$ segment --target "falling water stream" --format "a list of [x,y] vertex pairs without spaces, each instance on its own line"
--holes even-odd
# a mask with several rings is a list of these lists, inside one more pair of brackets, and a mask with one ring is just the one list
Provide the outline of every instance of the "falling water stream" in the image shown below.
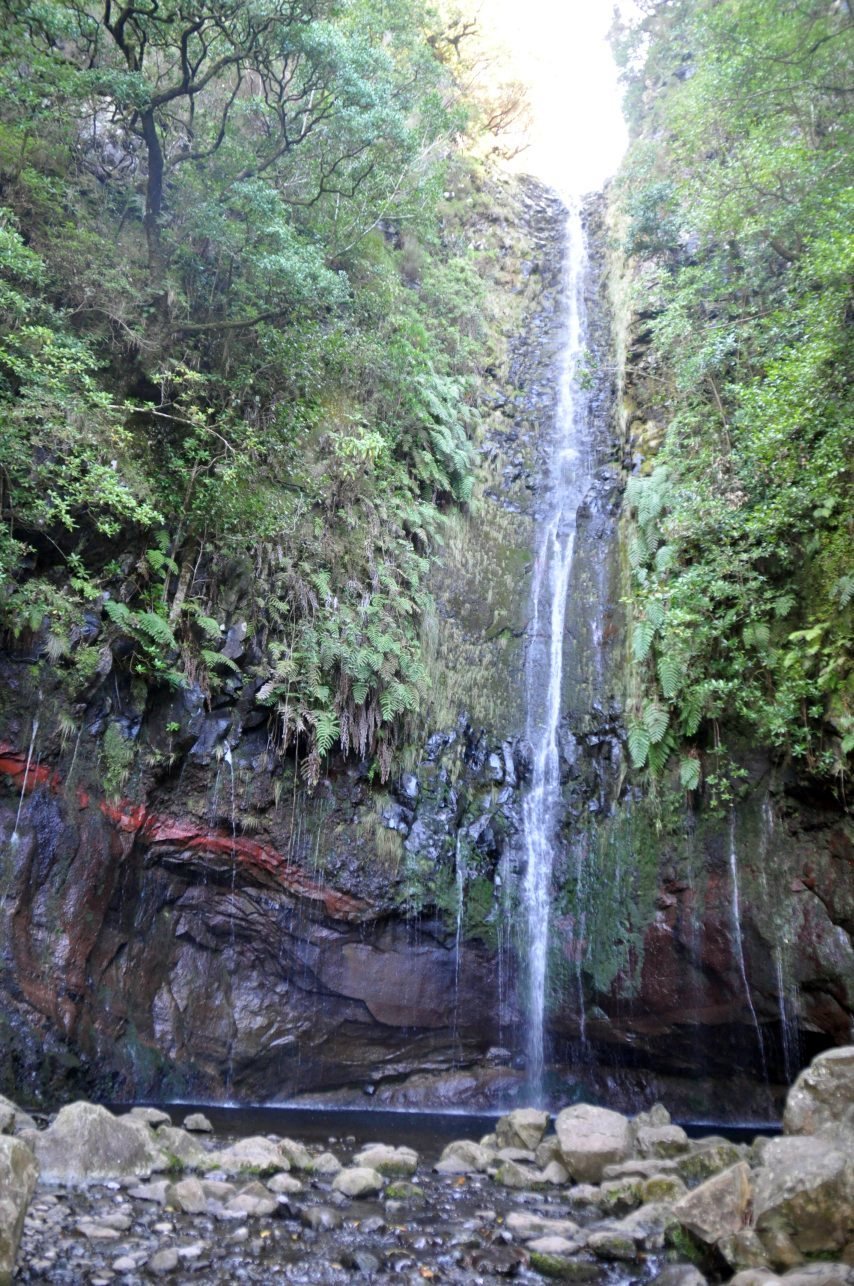
[[740,904],[741,903],[735,821],[734,811],[730,817],[729,842],[729,862],[732,885],[732,922],[734,952],[744,990],[745,998],[756,1036],[757,1050],[762,1067],[764,1084],[768,1085],[769,1079],[765,1046],[761,1028],[758,1018],[747,973],[743,944],[743,935]]
[[532,1096],[541,1097],[545,1062],[544,1031],[552,870],[559,814],[560,776],[558,729],[560,721],[567,600],[574,549],[577,511],[590,480],[589,451],[585,451],[586,400],[575,373],[585,342],[583,291],[587,255],[579,208],[573,204],[567,215],[563,297],[565,316],[558,372],[558,397],[550,465],[543,494],[545,503],[539,516],[537,547],[533,576],[526,675],[527,738],[532,750],[531,784],[523,805],[525,872],[523,885],[528,963],[528,1078]]

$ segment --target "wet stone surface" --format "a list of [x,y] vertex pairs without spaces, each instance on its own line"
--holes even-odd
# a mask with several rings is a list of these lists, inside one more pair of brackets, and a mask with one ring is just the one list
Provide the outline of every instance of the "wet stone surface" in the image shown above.
[[[534,1193],[503,1188],[486,1174],[445,1175],[433,1172],[440,1152],[422,1154],[413,1175],[389,1175],[379,1195],[350,1199],[333,1187],[336,1176],[292,1168],[289,1174],[302,1190],[282,1192],[275,1176],[224,1175],[217,1171],[153,1175],[150,1182],[135,1176],[81,1188],[39,1185],[28,1212],[18,1259],[17,1283],[51,1282],[68,1286],[97,1286],[101,1283],[199,1282],[219,1286],[235,1283],[301,1282],[319,1284],[390,1278],[404,1282],[483,1282],[509,1276],[520,1282],[542,1282],[522,1234],[529,1224],[519,1214],[532,1216],[537,1229],[558,1220],[591,1225],[591,1214],[556,1192]],[[655,1280],[661,1256],[640,1257],[633,1263],[607,1262],[582,1249],[573,1256],[583,1279],[614,1286]],[[325,1145],[347,1168],[359,1151],[353,1140],[329,1139]],[[235,1141],[222,1135],[204,1137],[205,1150],[221,1150]]]

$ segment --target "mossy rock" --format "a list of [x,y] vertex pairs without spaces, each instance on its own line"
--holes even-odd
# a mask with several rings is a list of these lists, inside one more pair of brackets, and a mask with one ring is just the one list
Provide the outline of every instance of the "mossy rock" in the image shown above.
[[384,1195],[390,1199],[404,1201],[416,1201],[423,1200],[425,1195],[422,1189],[416,1185],[405,1181],[400,1181],[391,1184],[386,1187]]
[[531,1252],[530,1259],[530,1266],[544,1276],[569,1282],[600,1282],[602,1278],[602,1267],[587,1261],[566,1258],[562,1256]]
[[701,1183],[742,1160],[742,1156],[737,1146],[725,1140],[719,1140],[707,1146],[701,1146],[687,1155],[676,1158],[679,1176],[690,1186]]

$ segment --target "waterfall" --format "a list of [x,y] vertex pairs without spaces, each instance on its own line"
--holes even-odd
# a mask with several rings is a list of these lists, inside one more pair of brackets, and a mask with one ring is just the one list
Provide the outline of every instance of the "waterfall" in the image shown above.
[[567,216],[563,296],[565,317],[558,373],[558,398],[549,466],[544,487],[544,503],[538,517],[537,545],[532,586],[526,671],[527,739],[532,749],[531,782],[523,804],[525,872],[522,891],[524,901],[528,960],[528,1075],[532,1094],[541,1096],[544,1068],[544,1028],[553,855],[559,818],[560,768],[558,733],[561,710],[566,609],[573,555],[577,511],[589,482],[590,465],[585,447],[585,414],[587,400],[576,378],[576,368],[585,344],[583,289],[586,264],[586,249],[579,208],[573,205]]
[[747,1006],[749,1010],[756,1037],[757,1047],[763,1073],[763,1080],[767,1086],[769,1079],[764,1041],[748,978],[743,945],[743,936],[741,916],[738,860],[735,823],[735,812],[730,813],[729,841],[729,862],[732,885],[732,918],[733,948],[743,987]]
[[19,837],[19,828],[25,795],[30,773],[39,723],[38,718],[33,718],[30,742],[23,776],[13,831],[11,837],[11,841],[13,845],[17,844]]

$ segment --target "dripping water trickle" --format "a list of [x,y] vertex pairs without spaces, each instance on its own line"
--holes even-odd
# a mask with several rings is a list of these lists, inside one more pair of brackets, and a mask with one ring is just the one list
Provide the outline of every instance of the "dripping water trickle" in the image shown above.
[[567,217],[564,281],[564,334],[558,373],[558,398],[551,461],[544,487],[545,505],[538,522],[539,532],[532,584],[528,650],[526,668],[527,739],[532,751],[531,781],[523,806],[525,872],[522,890],[525,909],[528,974],[528,1079],[532,1096],[542,1098],[545,1063],[544,1034],[552,871],[559,816],[560,770],[558,731],[560,722],[567,601],[575,540],[576,514],[590,479],[589,451],[585,450],[586,399],[574,376],[585,342],[583,290],[587,251],[578,207],[572,206]]
[[460,982],[462,934],[464,914],[464,904],[466,869],[461,843],[461,832],[457,832],[455,855],[456,891],[457,901],[454,958],[454,1020],[453,1033],[454,1043],[458,1041],[459,1027],[459,994]]
[[25,794],[33,759],[35,744],[39,726],[38,718],[34,718],[32,726],[31,734],[25,768],[23,776],[13,832],[11,838],[12,844],[17,844],[19,837],[18,832]]
[[[236,971],[235,950],[235,905],[237,862],[236,833],[236,805],[235,782],[233,759],[230,746],[226,742],[223,758],[229,769],[230,791],[230,819],[232,840],[231,859],[231,883],[229,905],[229,944],[232,969]],[[226,1081],[226,1092],[230,1098],[233,1089],[234,1069],[234,1045],[236,1037],[236,1017],[232,1000],[232,1033],[228,1045]]]
[[732,887],[732,922],[734,952],[744,990],[745,999],[749,1010],[756,1037],[757,1049],[762,1069],[764,1082],[767,1086],[769,1082],[765,1045],[747,974],[742,935],[739,877],[735,821],[735,815],[733,811],[730,815],[729,838],[729,862]]

